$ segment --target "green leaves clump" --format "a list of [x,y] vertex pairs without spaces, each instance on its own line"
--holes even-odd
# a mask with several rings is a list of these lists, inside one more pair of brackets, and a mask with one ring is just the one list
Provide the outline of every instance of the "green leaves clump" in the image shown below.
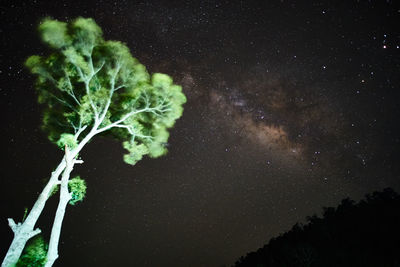
[[139,161],[142,159],[143,155],[145,155],[149,153],[149,151],[147,147],[143,144],[140,144],[140,146],[137,142],[133,141],[134,142],[125,142],[123,143],[123,147],[129,151],[129,154],[125,154],[124,156],[124,160],[127,164],[134,165]]
[[45,265],[48,246],[46,242],[43,240],[42,236],[37,236],[29,241],[29,243],[25,248],[23,253],[16,265],[16,267],[41,267]]
[[[77,202],[82,201],[85,196],[87,187],[86,184],[85,180],[81,179],[80,176],[77,176],[68,181],[68,188],[72,195],[71,198],[72,199],[68,202],[72,205],[75,205]],[[60,187],[59,184],[53,186],[52,190],[50,191],[49,195],[52,196],[57,193]]]
[[67,34],[67,25],[66,23],[55,20],[49,19],[51,18],[45,18],[39,26],[39,32],[41,35],[43,42],[47,43],[50,47],[55,48],[60,48],[67,45],[70,41],[70,39],[68,35]]
[[66,145],[70,150],[75,148],[78,145],[76,140],[74,137],[74,135],[66,133],[62,133],[64,134],[61,134],[60,138],[57,142],[57,145],[62,149],[64,149]]
[[77,176],[69,181],[68,186],[69,190],[72,194],[72,197],[69,203],[74,206],[77,202],[82,201],[86,193],[86,190],[87,188],[85,180],[81,179],[80,176]]

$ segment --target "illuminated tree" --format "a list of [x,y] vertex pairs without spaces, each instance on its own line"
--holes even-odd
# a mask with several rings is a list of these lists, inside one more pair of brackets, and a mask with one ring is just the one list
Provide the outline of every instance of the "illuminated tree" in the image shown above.
[[42,211],[47,200],[60,184],[60,197],[49,243],[46,266],[51,266],[58,257],[58,245],[62,222],[67,204],[72,203],[84,195],[85,186],[77,180],[69,179],[75,163],[84,163],[78,158],[78,154],[90,140],[97,135],[107,135],[122,141],[124,147],[128,152],[124,157],[125,162],[133,165],[145,155],[154,158],[164,155],[167,151],[166,145],[169,135],[168,130],[183,113],[182,105],[187,101],[180,86],[174,84],[168,75],[157,73],[149,75],[145,67],[132,57],[127,46],[117,41],[105,41],[102,37],[102,31],[92,19],[79,18],[69,23],[46,19],[39,26],[40,35],[44,43],[50,47],[51,53],[48,57],[32,56],[27,59],[26,65],[33,74],[37,75],[36,86],[39,103],[43,104],[44,110],[42,129],[48,134],[49,139],[65,152],[61,161],[51,175],[48,182],[24,222],[16,223],[9,217],[9,224],[14,233],[14,239],[1,266],[11,266],[17,262],[26,243],[30,238],[40,233],[40,229],[34,229],[36,222]]

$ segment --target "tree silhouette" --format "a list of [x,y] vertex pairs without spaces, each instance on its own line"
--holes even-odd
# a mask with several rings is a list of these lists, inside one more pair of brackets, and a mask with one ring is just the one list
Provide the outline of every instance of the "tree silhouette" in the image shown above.
[[39,26],[39,33],[44,43],[50,48],[51,52],[47,57],[31,56],[26,61],[26,66],[37,76],[36,85],[39,103],[43,104],[44,108],[42,129],[48,134],[49,139],[65,152],[61,162],[52,173],[48,182],[24,221],[16,224],[13,219],[9,218],[9,225],[15,234],[2,266],[10,266],[16,263],[27,241],[32,237],[40,233],[40,229],[34,229],[36,222],[42,211],[48,198],[59,188],[60,198],[53,225],[48,249],[46,266],[51,266],[58,257],[58,245],[62,222],[67,204],[82,200],[86,187],[80,178],[70,180],[70,175],[75,164],[84,162],[77,157],[88,142],[98,135],[109,136],[122,141],[124,147],[128,152],[124,157],[125,162],[133,165],[145,155],[155,158],[163,155],[167,152],[166,145],[169,135],[168,130],[182,114],[182,105],[187,101],[180,86],[174,84],[168,75],[157,73],[150,75],[142,64],[131,55],[127,46],[117,41],[105,41],[102,37],[102,31],[92,19],[79,18],[69,23],[45,18]]
[[337,208],[324,208],[322,218],[315,216],[307,217],[308,224],[304,225],[297,224],[289,231],[276,238],[271,239],[269,243],[255,252],[248,253],[246,257],[242,257],[236,262],[235,267],[250,266],[263,266],[267,267],[278,266],[391,266],[400,266],[400,195],[390,189],[385,189],[384,191],[366,195],[365,199],[357,203],[349,199],[344,199]]

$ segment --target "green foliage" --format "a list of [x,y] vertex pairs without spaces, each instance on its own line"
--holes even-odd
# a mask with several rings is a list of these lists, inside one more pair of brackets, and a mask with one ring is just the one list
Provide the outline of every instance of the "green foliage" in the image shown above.
[[129,164],[134,165],[139,161],[142,159],[143,155],[145,155],[149,153],[148,148],[143,144],[138,145],[138,143],[134,141],[132,142],[125,142],[123,143],[123,147],[129,151],[129,154],[124,155],[124,161]]
[[47,43],[50,47],[56,48],[60,48],[69,44],[70,42],[69,35],[68,37],[67,30],[67,24],[63,22],[61,22],[47,18],[42,21],[42,22],[39,27],[39,31],[41,35],[43,42]]
[[57,145],[62,149],[66,148],[64,147],[66,146],[70,149],[72,149],[76,147],[77,146],[77,142],[74,136],[74,135],[66,133],[62,133],[64,134],[61,134],[60,138],[57,142]]
[[41,236],[40,235],[30,240],[28,244],[25,248],[23,253],[16,265],[16,267],[40,267],[45,265],[48,246]]
[[[53,50],[49,56],[32,56],[27,59],[25,65],[33,74],[37,75],[36,86],[39,103],[43,104],[44,108],[42,129],[48,134],[49,139],[63,149],[66,144],[73,149],[92,128],[105,129],[101,134],[111,136],[123,142],[124,146],[129,152],[123,157],[127,163],[134,164],[147,154],[151,157],[159,157],[167,152],[166,145],[169,135],[168,130],[182,114],[183,110],[182,105],[187,101],[180,86],[174,84],[170,76],[158,72],[150,76],[145,67],[136,58],[132,57],[128,47],[123,43],[116,41],[107,41],[103,39],[101,29],[92,19],[78,18],[71,22],[67,23],[46,18],[39,26],[39,32],[44,43]],[[79,137],[75,136],[82,127],[86,127]]]
[[78,176],[70,180],[68,184],[69,190],[72,194],[72,197],[69,203],[74,206],[77,202],[82,201],[86,193],[86,189],[87,189],[85,180],[81,179],[80,176]]

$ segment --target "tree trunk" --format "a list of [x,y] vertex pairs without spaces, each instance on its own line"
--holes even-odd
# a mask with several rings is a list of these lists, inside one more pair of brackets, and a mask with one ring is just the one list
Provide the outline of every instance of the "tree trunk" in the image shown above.
[[59,256],[58,253],[58,245],[60,237],[63,219],[64,217],[66,208],[71,197],[71,193],[69,192],[68,185],[71,171],[72,172],[74,164],[78,162],[74,158],[87,142],[89,142],[92,137],[97,134],[97,128],[100,124],[95,124],[91,131],[81,142],[73,151],[69,152],[68,147],[65,147],[65,157],[66,167],[63,173],[61,181],[60,192],[60,200],[57,209],[56,214],[51,233],[49,244],[49,248],[47,254],[47,259],[45,267],[51,267]]
[[27,241],[32,237],[40,233],[40,229],[34,230],[34,227],[40,215],[44,208],[46,202],[50,195],[51,191],[58,181],[58,177],[64,169],[66,165],[64,158],[62,160],[54,172],[53,171],[49,181],[39,196],[24,222],[16,224],[13,219],[10,218],[8,219],[10,227],[14,233],[14,237],[12,242],[2,263],[1,267],[8,267],[12,266],[16,264],[25,246]]
[[[14,237],[12,242],[2,263],[1,267],[13,267],[17,262],[28,240],[32,237],[40,233],[40,229],[33,230],[38,219],[54,186],[58,184],[58,178],[66,167],[66,156],[64,156],[57,168],[53,172],[49,181],[39,196],[24,222],[16,224],[13,219],[8,218],[9,224],[14,233]],[[72,161],[82,149],[91,139],[91,138],[97,134],[97,128],[100,124],[100,122],[96,122],[94,126],[91,130],[82,140],[74,150],[70,152],[70,157]]]
[[74,159],[69,157],[68,153],[68,149],[66,149],[66,167],[63,173],[61,182],[60,191],[60,200],[57,209],[51,233],[47,255],[47,259],[45,267],[51,267],[59,256],[58,253],[58,246],[61,230],[63,220],[65,213],[66,207],[71,198],[71,194],[68,189],[68,185],[70,174],[73,168],[74,163]]

